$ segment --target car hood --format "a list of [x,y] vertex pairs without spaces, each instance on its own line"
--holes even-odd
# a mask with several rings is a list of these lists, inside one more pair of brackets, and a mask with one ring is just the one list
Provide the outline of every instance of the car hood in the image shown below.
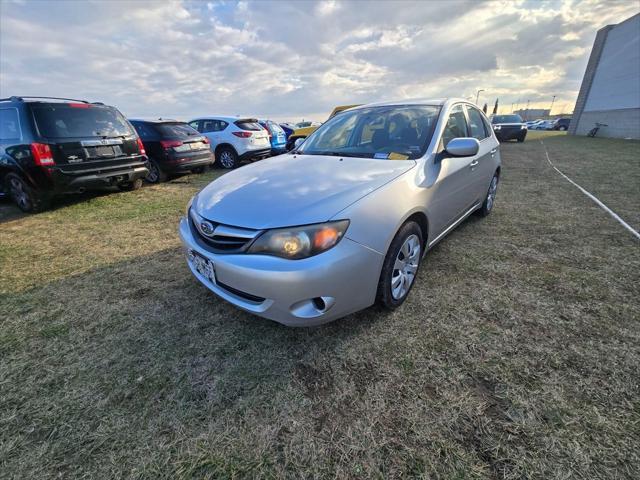
[[493,124],[494,126],[498,125],[508,127],[519,127],[526,124],[522,123],[495,123]]
[[410,160],[383,160],[326,156],[285,154],[245,166],[226,174],[212,182],[197,195],[193,205],[197,213],[214,222],[246,228],[262,229],[309,224],[327,221],[343,209],[414,167],[417,162]]

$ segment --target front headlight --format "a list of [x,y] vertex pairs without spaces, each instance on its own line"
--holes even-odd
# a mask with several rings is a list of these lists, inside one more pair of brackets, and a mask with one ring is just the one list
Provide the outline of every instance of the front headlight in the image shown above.
[[248,253],[273,255],[289,259],[300,259],[313,256],[328,250],[336,245],[344,235],[349,225],[349,219],[298,227],[267,230],[255,240],[249,249]]
[[527,128],[527,126],[525,125],[521,125],[521,130],[526,130]]
[[499,125],[494,125],[493,128],[495,130],[501,130],[501,126]]

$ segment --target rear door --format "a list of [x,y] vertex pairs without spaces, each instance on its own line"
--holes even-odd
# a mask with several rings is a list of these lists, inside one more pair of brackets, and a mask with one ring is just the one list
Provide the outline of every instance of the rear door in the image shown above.
[[30,107],[38,134],[42,141],[49,144],[56,165],[64,171],[70,172],[106,168],[139,160],[139,150],[135,131],[124,117],[115,108],[103,105],[79,103],[33,103]]

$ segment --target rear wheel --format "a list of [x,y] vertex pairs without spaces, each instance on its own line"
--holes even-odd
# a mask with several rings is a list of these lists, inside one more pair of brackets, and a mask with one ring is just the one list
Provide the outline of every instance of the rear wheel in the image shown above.
[[46,209],[49,205],[50,201],[49,197],[38,192],[30,186],[18,175],[11,173],[5,177],[5,191],[9,194],[16,205],[23,211],[29,213],[35,213]]
[[231,169],[236,168],[238,164],[238,160],[236,152],[232,148],[228,147],[221,147],[216,154],[216,161],[221,168],[227,169]]
[[489,186],[487,194],[483,203],[481,207],[477,212],[483,217],[488,216],[491,212],[494,205],[497,191],[497,187],[499,182],[499,174],[496,172],[493,177]]
[[394,309],[400,306],[406,299],[413,285],[421,261],[424,244],[422,236],[422,231],[417,223],[410,221],[402,226],[394,238],[386,255],[378,285],[377,298],[379,304],[388,309]]
[[122,191],[132,191],[137,190],[141,188],[143,184],[143,179],[139,178],[129,182],[118,185],[118,188]]
[[167,179],[167,175],[161,168],[157,161],[155,159],[149,158],[147,163],[147,167],[149,172],[145,178],[146,181],[150,183],[158,183],[163,182]]

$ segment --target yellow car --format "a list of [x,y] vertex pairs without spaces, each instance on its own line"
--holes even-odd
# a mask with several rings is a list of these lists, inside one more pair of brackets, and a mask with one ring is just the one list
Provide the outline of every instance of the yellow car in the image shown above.
[[[290,136],[287,141],[287,151],[294,149],[295,141],[299,138],[303,139],[307,137],[316,130],[319,126],[308,126],[310,127],[299,128],[294,131]],[[327,120],[332,118],[338,113],[351,108],[359,106],[361,104],[356,104],[354,105],[347,105],[339,106],[335,107],[329,116]]]

